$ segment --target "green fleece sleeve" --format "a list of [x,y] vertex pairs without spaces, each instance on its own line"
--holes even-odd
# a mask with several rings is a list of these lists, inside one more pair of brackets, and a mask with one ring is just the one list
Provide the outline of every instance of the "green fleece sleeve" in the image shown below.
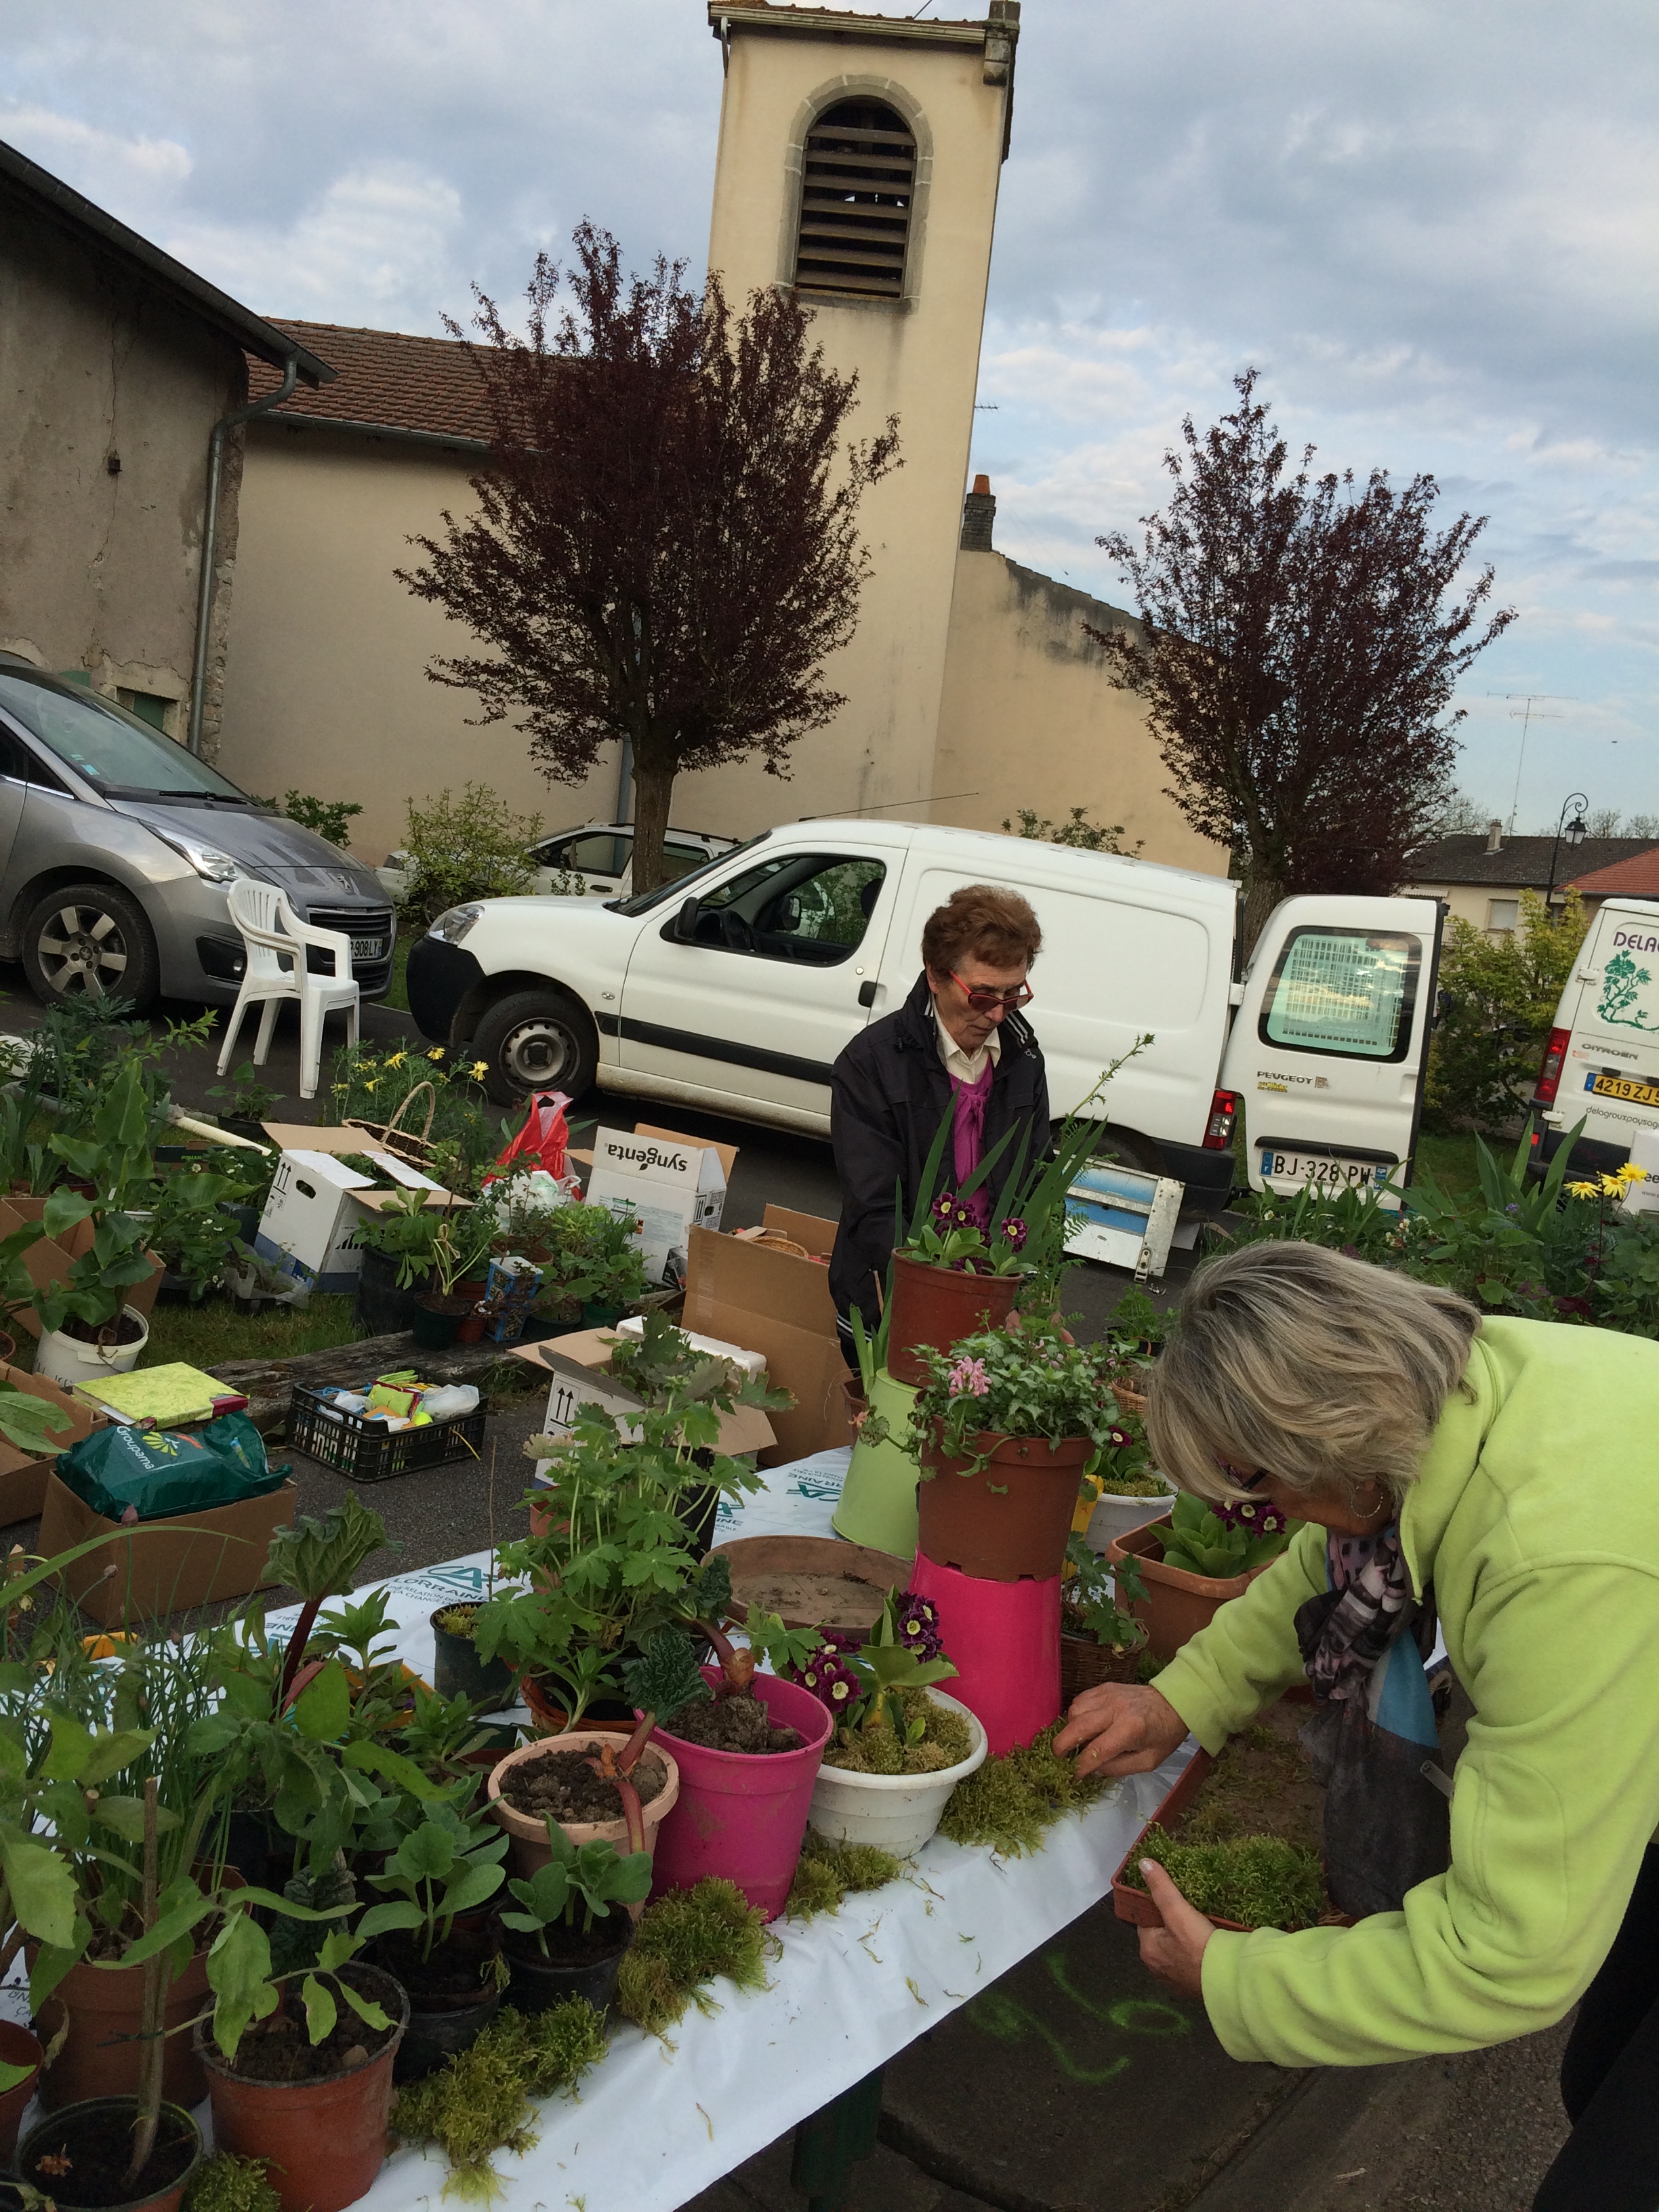
[[1493,2045],[1556,2023],[1579,1997],[1610,1948],[1659,1815],[1659,1575],[1601,1556],[1486,1576],[1465,1627],[1465,1684],[1477,1709],[1455,1775],[1449,1871],[1411,1890],[1401,1911],[1376,1915],[1347,1929],[1216,1934],[1205,1949],[1201,1985],[1209,2016],[1224,2046],[1234,2058],[1287,2065],[1367,2064]]
[[1156,1677],[1154,1684],[1208,1751],[1218,1752],[1225,1740],[1304,1674],[1294,1626],[1294,1614],[1305,1600],[1327,1589],[1325,1530],[1305,1523],[1280,1557],[1238,1597],[1220,1608],[1210,1626],[1194,1637]]

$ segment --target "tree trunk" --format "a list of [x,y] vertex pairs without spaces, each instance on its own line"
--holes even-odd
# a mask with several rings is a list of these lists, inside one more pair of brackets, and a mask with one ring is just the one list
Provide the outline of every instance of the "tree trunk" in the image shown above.
[[1241,928],[1243,957],[1248,960],[1272,911],[1285,896],[1283,879],[1262,868],[1252,869],[1243,908]]
[[635,766],[635,826],[632,888],[635,894],[655,888],[665,880],[663,844],[667,828],[674,777],[673,767],[648,760],[636,750]]

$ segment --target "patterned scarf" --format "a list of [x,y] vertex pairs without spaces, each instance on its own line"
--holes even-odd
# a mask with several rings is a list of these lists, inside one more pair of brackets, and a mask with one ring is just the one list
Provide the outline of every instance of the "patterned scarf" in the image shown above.
[[[978,1079],[971,1083],[951,1077],[954,1094],[953,1164],[957,1188],[976,1169],[982,1155],[985,1115],[996,1065],[988,1056]],[[981,1231],[988,1230],[990,1219],[990,1195],[982,1184],[963,1204]]]
[[1416,1608],[1396,1522],[1372,1538],[1331,1534],[1327,1544],[1330,1591],[1298,1609],[1297,1624],[1306,1674],[1316,1700],[1351,1704],[1363,1715],[1369,1699],[1375,1669],[1395,1637],[1413,1620]]

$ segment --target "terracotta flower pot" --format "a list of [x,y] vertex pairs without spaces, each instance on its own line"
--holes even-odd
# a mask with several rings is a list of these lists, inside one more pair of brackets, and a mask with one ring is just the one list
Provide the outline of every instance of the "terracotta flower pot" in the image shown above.
[[[15,2167],[19,2178],[46,2196],[63,2212],[83,2212],[88,2198],[75,2194],[72,2172],[61,2179],[36,2164],[42,2154],[61,2157],[72,2147],[83,2153],[93,2143],[106,2160],[129,2141],[136,2116],[136,2099],[111,2096],[86,2100],[54,2111],[35,2123],[19,2145]],[[134,2195],[117,2205],[98,2202],[100,2212],[177,2212],[204,2155],[201,2136],[189,2113],[165,2099],[161,2110],[156,2150],[147,2171],[153,2175],[159,2166],[169,2177],[159,2185],[147,2186],[142,2179]]]
[[392,2038],[364,2064],[313,2081],[287,2082],[254,2080],[234,2071],[208,2040],[205,2022],[195,2030],[197,2045],[209,2081],[216,2148],[246,2158],[266,2159],[270,2179],[287,2212],[339,2212],[368,2191],[386,2160],[393,2065],[409,2021],[409,2001],[399,1983],[378,1969],[356,1963],[352,1969],[353,1987],[382,2008],[395,2024]]
[[[52,2033],[57,2021],[66,2014],[69,2029],[62,2049],[40,2076],[39,2093],[43,2106],[51,2111],[94,2098],[137,2094],[142,2049],[138,2038],[143,1967],[106,1968],[82,1962],[70,1968],[41,2014]],[[166,2037],[161,2094],[166,2100],[188,2109],[207,2094],[206,2077],[183,2029],[201,2008],[208,1990],[205,1951],[197,1954],[167,1990],[164,2017]]]
[[915,1352],[920,1345],[944,1352],[961,1339],[1005,1322],[1025,1278],[1019,1274],[984,1275],[933,1266],[896,1253],[887,1366],[894,1379],[917,1388],[929,1381],[928,1371]]
[[0,2094],[0,2169],[10,2169],[23,2113],[33,2096],[44,2055],[40,2043],[27,2028],[12,2021],[0,2021],[0,2064],[27,2067],[30,2070],[23,2081]]
[[[507,1754],[490,1772],[485,1788],[490,1809],[512,1838],[511,1855],[517,1876],[528,1880],[551,1857],[544,1821],[520,1813],[501,1796],[502,1780],[512,1769],[557,1751],[596,1748],[609,1741],[615,1749],[618,1732],[598,1728],[543,1738]],[[678,1800],[681,1772],[676,1759],[654,1738],[643,1756],[658,1756],[666,1771],[664,1788],[642,1808],[646,1852],[654,1858],[659,1825]],[[574,1846],[602,1838],[623,1852],[628,1849],[626,1820],[619,1816],[616,1820],[599,1823],[563,1822],[560,1824]],[[642,1903],[629,1909],[636,1921],[644,1909]]]
[[974,1462],[949,1456],[939,1449],[936,1435],[923,1451],[923,1477],[918,1489],[919,1549],[929,1559],[975,1577],[1008,1582],[1027,1577],[1047,1579],[1060,1573],[1084,1469],[1096,1449],[1088,1437],[1069,1438],[1054,1446],[1043,1440],[982,1434],[972,1440],[978,1453],[988,1455],[987,1464],[972,1473]]
[[1146,1598],[1127,1607],[1148,1632],[1148,1645],[1154,1656],[1166,1661],[1212,1620],[1221,1605],[1243,1594],[1257,1575],[1266,1572],[1272,1561],[1235,1577],[1206,1577],[1164,1564],[1161,1554],[1164,1539],[1172,1524],[1167,1515],[1127,1532],[1108,1546],[1105,1557],[1114,1563],[1131,1555],[1136,1559],[1147,1594]]

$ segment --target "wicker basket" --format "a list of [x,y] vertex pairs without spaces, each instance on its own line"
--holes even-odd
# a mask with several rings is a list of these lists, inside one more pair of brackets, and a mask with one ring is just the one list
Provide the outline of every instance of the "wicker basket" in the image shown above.
[[1106,1681],[1134,1682],[1142,1651],[1139,1649],[1120,1653],[1088,1635],[1062,1632],[1060,1641],[1060,1680],[1062,1711],[1081,1692]]
[[[428,1166],[433,1151],[430,1132],[435,1110],[435,1091],[429,1079],[415,1085],[396,1109],[389,1123],[376,1124],[356,1116],[347,1116],[343,1126],[362,1132],[373,1141],[372,1148],[390,1153],[410,1165],[423,1170]],[[426,1109],[424,1124],[418,1134],[402,1126],[404,1116],[424,1091]]]

